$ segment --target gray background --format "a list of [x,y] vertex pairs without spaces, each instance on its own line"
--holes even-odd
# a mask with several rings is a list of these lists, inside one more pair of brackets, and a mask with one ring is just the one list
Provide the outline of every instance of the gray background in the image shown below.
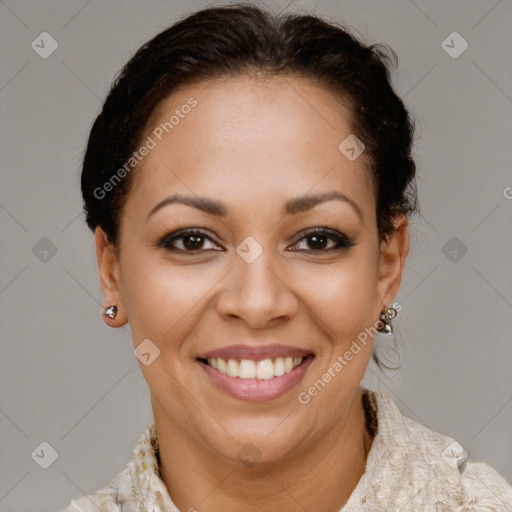
[[[6,0],[0,3],[1,248],[0,292],[2,337],[0,364],[0,511],[50,511],[67,505],[71,498],[100,488],[129,461],[134,445],[152,417],[147,388],[134,355],[129,328],[109,329],[99,317],[102,296],[97,275],[93,238],[83,222],[79,184],[81,158],[89,130],[114,75],[139,46],[183,14],[206,5],[205,1]],[[349,24],[369,41],[388,43],[399,55],[399,70],[393,73],[394,85],[417,120],[415,153],[418,165],[418,188],[423,215],[412,219],[410,254],[398,298],[403,308],[394,322],[402,369],[383,375],[370,364],[364,384],[389,394],[407,416],[459,441],[474,459],[488,462],[512,483],[512,379],[510,367],[512,352],[512,228],[512,69],[512,5],[510,1],[322,0],[290,2],[290,9],[304,8]],[[58,42],[58,49],[45,60],[32,49],[31,42],[45,30]],[[30,455],[45,440],[59,453],[56,461],[44,471]],[[455,30],[469,43],[468,49],[455,60],[440,45]],[[385,349],[386,339],[379,336],[378,344]]]

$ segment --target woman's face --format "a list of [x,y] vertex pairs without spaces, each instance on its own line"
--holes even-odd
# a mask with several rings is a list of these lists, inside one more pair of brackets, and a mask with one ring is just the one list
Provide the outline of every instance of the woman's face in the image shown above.
[[[123,211],[119,241],[119,258],[105,245],[100,228],[96,238],[106,305],[116,303],[120,311],[112,325],[130,324],[135,347],[142,343],[140,367],[150,389],[155,418],[196,447],[236,461],[241,448],[258,451],[262,460],[273,460],[313,443],[338,424],[352,406],[372,350],[372,333],[382,306],[391,303],[399,287],[404,260],[408,250],[407,221],[403,218],[395,237],[379,247],[375,212],[376,202],[363,157],[348,159],[338,147],[352,132],[349,113],[330,92],[304,79],[289,77],[264,80],[244,76],[188,87],[171,96],[160,105],[143,140],[149,149],[139,165]],[[187,199],[183,202],[165,201],[176,195]],[[178,236],[184,228],[200,232]],[[328,229],[326,233],[311,234],[307,232]]]

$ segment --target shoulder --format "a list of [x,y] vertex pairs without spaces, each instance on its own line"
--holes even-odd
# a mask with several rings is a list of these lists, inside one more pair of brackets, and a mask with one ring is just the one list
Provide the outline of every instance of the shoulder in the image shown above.
[[449,489],[454,501],[453,505],[460,506],[464,510],[479,512],[504,511],[512,511],[512,487],[492,466],[484,462],[473,460],[471,456],[459,442],[452,438],[435,431],[407,417],[402,415],[403,425],[408,434],[403,436],[418,454],[417,463],[423,462],[430,464],[434,471],[432,475],[434,479],[429,485],[442,494],[442,487]]
[[473,462],[469,461],[466,465],[464,469],[461,473],[461,483],[464,489],[464,497],[468,505],[473,507],[474,511],[483,512],[500,510],[507,511],[512,511],[512,488],[508,483],[493,467],[486,463],[482,462]]
[[124,469],[111,478],[105,486],[93,493],[83,495],[75,499],[64,509],[58,512],[119,512],[121,503],[123,506],[123,512],[130,512],[144,509],[148,495],[154,488],[160,490],[158,483],[158,463],[155,451],[158,447],[155,425],[151,424],[143,432],[133,450],[132,458],[127,464]]
[[117,473],[104,487],[91,494],[84,495],[71,501],[67,508],[59,512],[120,512],[138,512],[144,510],[164,510],[170,512],[180,512],[173,503],[163,482],[160,477],[158,453],[159,449],[158,438],[154,423],[147,427],[140,437],[134,449],[132,458],[121,472]]
[[119,508],[115,500],[115,494],[124,475],[126,470],[117,474],[102,488],[93,493],[81,496],[78,498],[71,500],[71,503],[64,509],[58,512],[119,512]]
[[403,512],[415,510],[443,512],[464,510],[469,512],[512,511],[512,488],[500,474],[488,464],[471,460],[467,451],[454,439],[432,430],[404,415],[390,397],[380,392],[369,391],[377,410],[377,432],[367,459],[366,469],[347,507],[344,511],[369,510],[362,506],[387,509],[395,508]]

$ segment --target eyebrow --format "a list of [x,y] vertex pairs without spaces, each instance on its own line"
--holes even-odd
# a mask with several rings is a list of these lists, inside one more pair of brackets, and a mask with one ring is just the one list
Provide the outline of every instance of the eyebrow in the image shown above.
[[[338,200],[350,204],[362,221],[364,217],[359,206],[351,199],[341,192],[335,191],[320,193],[301,196],[287,200],[281,211],[282,215],[292,215],[305,212],[322,203],[333,200]],[[147,217],[148,219],[159,210],[164,207],[176,203],[190,206],[209,214],[221,217],[226,217],[230,212],[229,208],[223,203],[217,200],[208,197],[186,196],[175,194],[165,198],[152,208]]]

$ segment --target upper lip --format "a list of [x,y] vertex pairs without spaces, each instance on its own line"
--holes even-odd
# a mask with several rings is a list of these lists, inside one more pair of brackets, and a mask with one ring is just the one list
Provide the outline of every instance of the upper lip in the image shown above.
[[213,359],[217,358],[242,360],[242,359],[259,361],[267,358],[271,359],[281,357],[306,357],[314,353],[310,350],[279,344],[271,344],[262,346],[238,345],[234,345],[213,350],[198,357],[198,359]]

